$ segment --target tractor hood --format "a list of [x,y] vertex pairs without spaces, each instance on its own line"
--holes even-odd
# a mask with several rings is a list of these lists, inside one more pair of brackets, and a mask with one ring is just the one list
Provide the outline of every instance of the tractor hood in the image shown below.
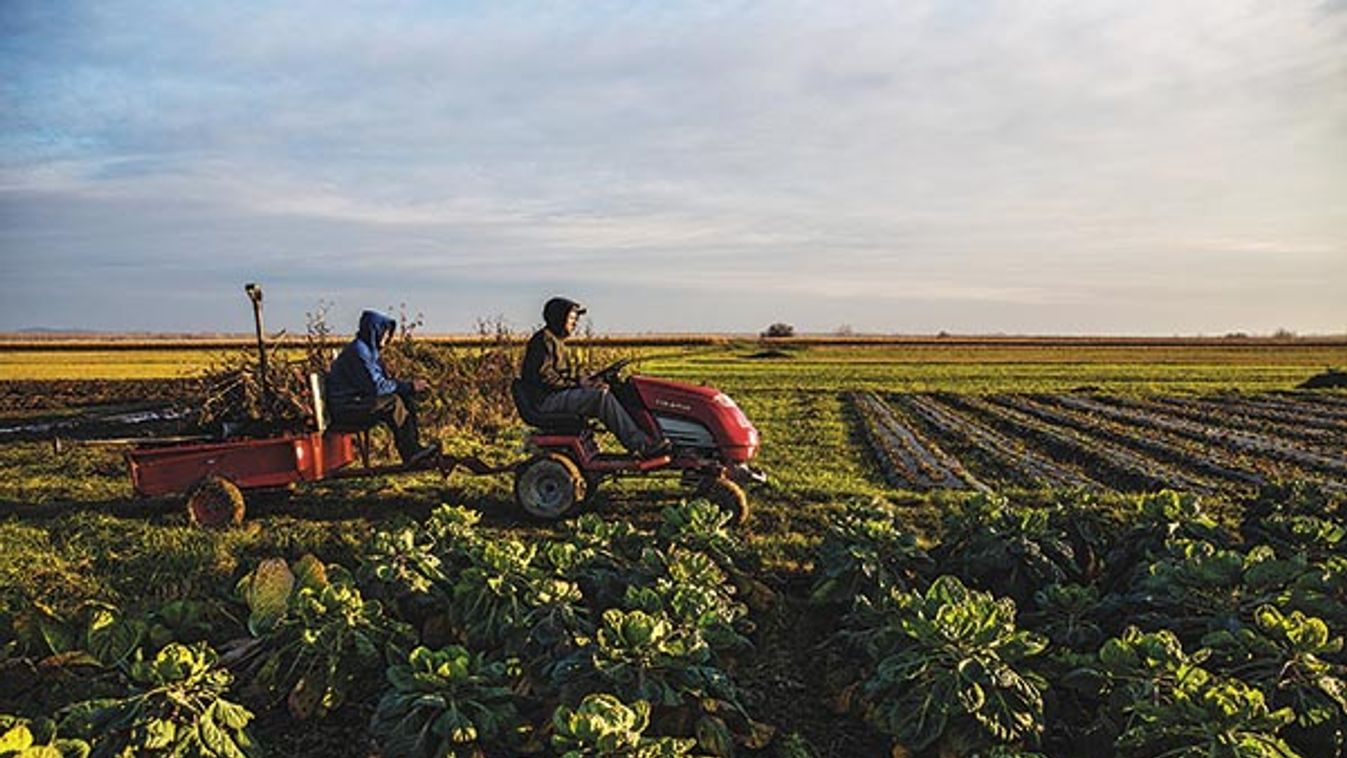
[[716,388],[636,375],[629,379],[650,414],[686,419],[702,425],[709,431],[727,459],[736,462],[747,462],[757,454],[760,441],[758,432],[733,400]]

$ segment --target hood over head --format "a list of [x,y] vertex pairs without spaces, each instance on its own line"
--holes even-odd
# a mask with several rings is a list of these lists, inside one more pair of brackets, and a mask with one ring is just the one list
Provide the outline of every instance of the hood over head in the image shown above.
[[376,311],[370,310],[364,310],[360,317],[357,339],[365,344],[377,353],[383,336],[396,328],[396,320]]
[[587,310],[579,303],[563,297],[554,297],[547,301],[543,310],[544,321],[549,330],[559,336],[566,336],[565,327],[567,318],[572,309],[583,315]]

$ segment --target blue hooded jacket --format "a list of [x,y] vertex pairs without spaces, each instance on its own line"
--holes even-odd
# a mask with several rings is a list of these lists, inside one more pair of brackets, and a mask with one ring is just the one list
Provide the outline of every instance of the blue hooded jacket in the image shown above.
[[394,379],[387,374],[380,360],[379,344],[384,335],[396,327],[396,320],[377,312],[367,310],[361,313],[357,337],[344,348],[333,363],[328,373],[326,385],[327,400],[331,404],[357,402],[395,393],[410,394],[412,390],[410,383]]

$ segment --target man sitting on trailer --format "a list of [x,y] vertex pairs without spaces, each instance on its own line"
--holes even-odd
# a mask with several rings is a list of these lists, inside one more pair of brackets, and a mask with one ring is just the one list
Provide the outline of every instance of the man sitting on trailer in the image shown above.
[[606,428],[613,432],[628,450],[645,459],[665,454],[672,448],[667,440],[653,439],[639,427],[604,382],[595,378],[582,376],[565,351],[565,340],[575,332],[579,316],[587,311],[578,302],[557,296],[546,302],[543,311],[545,325],[532,336],[527,345],[520,377],[525,399],[539,411],[600,419]]
[[424,380],[400,381],[388,375],[380,358],[381,348],[386,347],[395,331],[396,320],[377,312],[368,310],[361,313],[357,336],[341,352],[333,363],[327,375],[326,392],[329,413],[333,423],[343,427],[366,428],[382,422],[392,433],[403,464],[414,465],[425,461],[439,452],[439,442],[424,446],[420,443],[414,394],[428,389]]

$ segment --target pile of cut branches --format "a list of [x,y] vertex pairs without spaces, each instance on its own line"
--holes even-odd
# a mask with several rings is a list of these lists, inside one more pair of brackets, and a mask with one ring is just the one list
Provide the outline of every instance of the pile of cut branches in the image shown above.
[[313,420],[312,401],[307,377],[312,373],[325,374],[332,357],[332,333],[326,322],[326,315],[331,303],[320,302],[314,311],[306,313],[306,331],[302,340],[291,339],[283,332],[269,338],[265,374],[255,349],[238,350],[224,355],[198,378],[196,390],[202,401],[198,421],[203,428],[235,434],[267,434],[282,431],[298,431],[307,428]]
[[302,429],[312,416],[310,396],[304,373],[282,360],[269,361],[265,376],[265,390],[256,355],[246,350],[224,356],[198,379],[198,389],[202,402],[199,418],[200,425],[207,429],[239,430],[246,434]]

